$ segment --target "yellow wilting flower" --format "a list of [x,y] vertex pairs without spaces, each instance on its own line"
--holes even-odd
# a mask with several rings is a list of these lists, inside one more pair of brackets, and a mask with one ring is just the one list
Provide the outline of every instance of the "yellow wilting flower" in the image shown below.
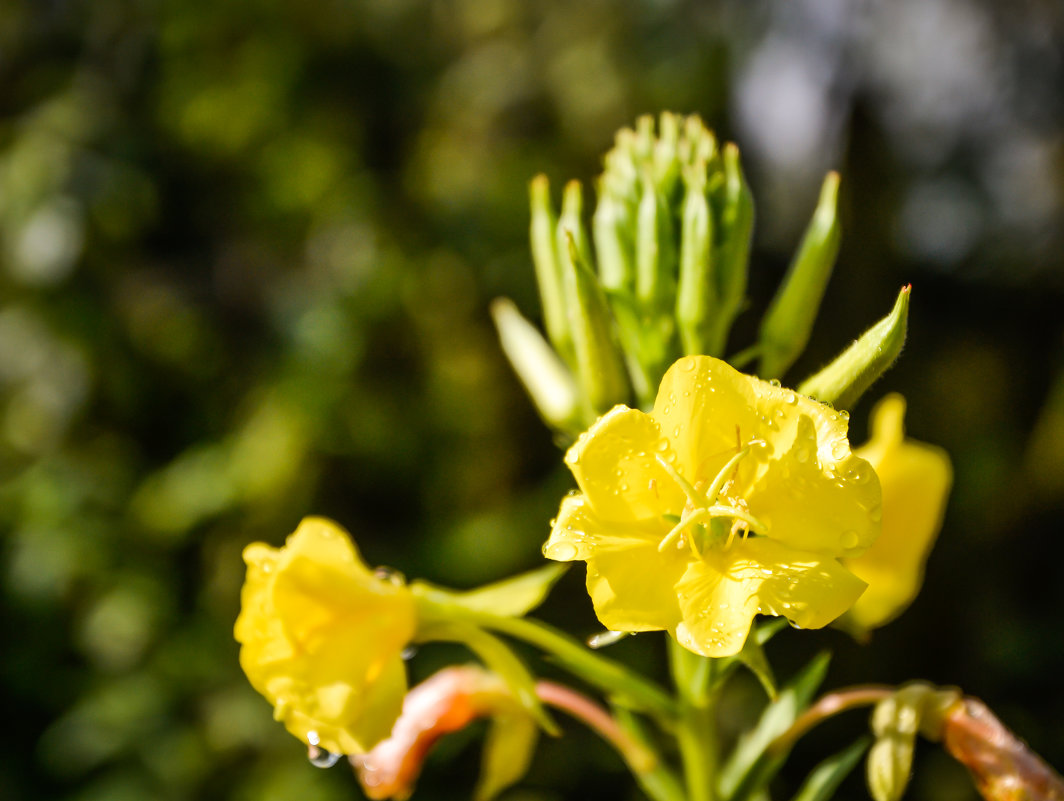
[[400,712],[407,685],[401,653],[414,635],[416,624],[415,600],[406,585],[375,573],[363,563],[347,532],[331,521],[314,517],[305,518],[280,550],[256,542],[243,551],[248,570],[241,597],[242,608],[235,625],[235,638],[241,643],[240,662],[252,685],[276,707],[274,715],[292,734],[309,745],[336,754],[361,754],[387,736]]
[[845,560],[844,564],[870,586],[843,620],[846,625],[860,632],[881,626],[898,616],[916,597],[923,579],[924,565],[940,528],[952,479],[952,470],[948,455],[939,448],[904,438],[905,399],[900,395],[892,394],[881,400],[873,410],[871,418],[872,439],[854,452],[872,464],[880,479],[883,496],[883,529],[880,538],[861,556]]
[[543,553],[550,559],[587,561],[587,584],[598,618],[608,629],[624,631],[669,630],[684,647],[710,657],[731,656],[741,650],[755,614],[782,615],[800,627],[818,628],[832,622],[853,604],[866,585],[842,566],[838,557],[860,554],[878,536],[881,498],[878,479],[868,462],[850,453],[845,415],[790,390],[740,373],[721,360],[693,355],[676,362],[663,377],[653,410],[648,414],[619,405],[598,420],[567,453],[566,460],[581,490],[565,498]]

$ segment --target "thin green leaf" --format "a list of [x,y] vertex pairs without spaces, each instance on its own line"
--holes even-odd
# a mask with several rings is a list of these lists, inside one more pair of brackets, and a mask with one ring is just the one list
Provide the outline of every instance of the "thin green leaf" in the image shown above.
[[780,692],[777,699],[766,706],[757,724],[739,740],[719,774],[719,797],[728,801],[746,801],[759,789],[765,787],[776,774],[786,758],[787,753],[768,753],[769,746],[792,725],[797,716],[807,707],[823,680],[830,660],[830,654],[822,651],[802,669]]
[[842,781],[850,774],[872,742],[871,737],[865,736],[818,764],[809,775],[792,801],[829,801]]
[[454,603],[468,610],[518,617],[527,614],[543,602],[555,584],[569,568],[569,564],[554,563],[468,592],[454,593],[452,599]]

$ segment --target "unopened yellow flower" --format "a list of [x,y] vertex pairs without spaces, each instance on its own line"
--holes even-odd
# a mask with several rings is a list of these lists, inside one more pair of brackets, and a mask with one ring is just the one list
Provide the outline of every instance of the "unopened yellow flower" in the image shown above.
[[899,395],[893,394],[886,397],[873,409],[871,421],[872,439],[854,452],[873,465],[881,482],[883,498],[882,536],[862,555],[843,563],[870,586],[848,613],[844,621],[849,627],[863,631],[881,626],[898,616],[915,598],[922,583],[925,563],[941,525],[952,478],[949,456],[939,448],[904,438],[905,399]]
[[387,736],[400,712],[407,685],[401,653],[413,636],[416,626],[415,602],[407,586],[376,574],[362,562],[346,531],[327,519],[306,517],[280,550],[258,542],[243,551],[248,570],[242,593],[242,608],[235,625],[235,638],[241,643],[240,662],[252,685],[275,706],[275,718],[304,743],[338,754],[363,753]]
[[599,620],[609,629],[624,631],[668,630],[682,645],[697,653],[715,657],[733,655],[742,648],[755,613],[785,616],[797,626],[815,628],[833,621],[853,604],[865,586],[837,560],[864,551],[878,535],[881,498],[878,480],[870,465],[850,452],[845,415],[790,390],[740,373],[722,361],[704,355],[682,358],[667,371],[650,414],[619,405],[598,420],[567,453],[566,460],[581,490],[565,498],[543,553],[551,559],[587,561],[587,586]]

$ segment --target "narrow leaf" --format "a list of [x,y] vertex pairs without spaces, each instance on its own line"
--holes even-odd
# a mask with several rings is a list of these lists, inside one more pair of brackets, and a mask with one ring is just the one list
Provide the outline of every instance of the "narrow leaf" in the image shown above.
[[522,616],[533,610],[543,602],[554,585],[568,569],[569,565],[562,563],[552,563],[540,568],[467,592],[456,593],[451,597],[454,603],[470,610],[517,617]]
[[807,664],[780,692],[777,699],[767,705],[756,725],[742,736],[720,771],[719,785],[720,797],[729,801],[745,801],[759,788],[764,787],[778,771],[786,757],[786,753],[771,753],[766,749],[791,726],[796,718],[808,705],[824,678],[831,656],[823,651]]
[[859,739],[847,747],[820,763],[808,776],[797,794],[793,797],[792,801],[829,801],[841,783],[852,771],[870,745],[872,738],[866,736]]

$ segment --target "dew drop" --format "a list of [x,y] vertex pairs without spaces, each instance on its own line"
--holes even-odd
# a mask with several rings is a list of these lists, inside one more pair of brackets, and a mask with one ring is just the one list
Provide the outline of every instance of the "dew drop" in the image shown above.
[[831,445],[831,454],[836,459],[841,459],[845,457],[848,451],[848,447],[845,441],[839,440]]
[[418,651],[417,647],[412,645],[407,647],[402,650],[400,655],[402,660],[407,661],[411,659],[416,655]]
[[630,632],[606,630],[595,634],[589,637],[586,641],[587,646],[594,650],[600,649],[611,645],[631,635]]
[[862,463],[857,463],[847,472],[846,477],[850,480],[856,483],[861,484],[867,483],[871,476],[871,472]]
[[848,421],[850,417],[850,413],[845,410],[841,410],[838,414],[844,421]]
[[308,759],[311,765],[323,769],[332,767],[341,759],[342,755],[337,753],[330,752],[311,744],[308,748]]
[[577,550],[575,546],[567,542],[560,542],[551,544],[549,543],[543,547],[544,556],[553,560],[560,561],[571,561],[575,559],[577,555]]
[[774,387],[778,388],[782,386],[781,381],[778,379],[774,378],[769,380],[769,384]]
[[794,629],[801,630],[803,627],[799,625],[799,624],[792,620],[788,619],[788,623],[790,627]]
[[676,426],[673,431],[673,437],[675,438],[679,438],[681,434],[682,430],[682,426]]
[[799,463],[808,463],[810,456],[809,450],[803,447],[796,450],[795,457]]
[[685,371],[690,372],[694,371],[696,366],[694,359],[687,359],[681,362],[682,367]]
[[785,392],[784,399],[785,403],[789,405],[797,405],[797,397],[795,393],[791,391]]
[[882,518],[882,506],[876,506],[869,511],[869,516],[872,521],[876,523],[881,522]]
[[841,542],[843,548],[849,550],[857,547],[860,541],[860,538],[858,532],[852,530],[848,530],[842,535]]
[[403,586],[406,582],[404,574],[396,569],[388,566],[379,566],[374,571],[374,576],[379,579],[395,586]]

